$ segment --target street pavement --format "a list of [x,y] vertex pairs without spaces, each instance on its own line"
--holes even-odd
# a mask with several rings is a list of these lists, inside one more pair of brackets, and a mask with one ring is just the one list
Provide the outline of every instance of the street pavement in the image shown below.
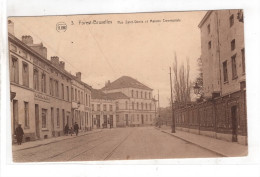
[[105,129],[101,131],[97,131],[94,133],[84,135],[72,138],[67,137],[58,141],[54,141],[51,143],[43,143],[39,145],[23,148],[26,144],[21,145],[18,149],[13,148],[13,162],[49,162],[72,161],[90,161],[113,160],[149,159],[183,158],[190,158],[217,157],[221,157],[221,155],[213,151],[201,147],[181,139],[159,131],[153,127],[137,127],[131,128],[125,128]]

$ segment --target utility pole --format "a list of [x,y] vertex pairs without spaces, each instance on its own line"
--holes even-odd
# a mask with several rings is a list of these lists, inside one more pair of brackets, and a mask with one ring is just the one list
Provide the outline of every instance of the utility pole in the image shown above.
[[171,94],[171,100],[172,114],[172,133],[175,133],[175,120],[174,113],[173,100],[172,89],[172,85],[171,70],[171,66],[170,68],[170,80]]
[[161,127],[161,123],[160,112],[160,108],[159,95],[159,88],[158,90],[158,115],[159,125],[159,129]]

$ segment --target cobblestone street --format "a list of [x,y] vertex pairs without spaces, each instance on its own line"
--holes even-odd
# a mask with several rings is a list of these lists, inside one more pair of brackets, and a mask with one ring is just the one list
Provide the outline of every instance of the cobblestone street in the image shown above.
[[215,153],[169,135],[161,132],[152,127],[141,127],[137,128],[124,128],[108,129],[98,132],[73,138],[67,139],[61,141],[35,147],[25,149],[21,149],[13,152],[13,158],[15,162],[33,162],[78,161],[88,161],[111,160],[141,159],[151,159],[174,158],[218,157],[220,156]]

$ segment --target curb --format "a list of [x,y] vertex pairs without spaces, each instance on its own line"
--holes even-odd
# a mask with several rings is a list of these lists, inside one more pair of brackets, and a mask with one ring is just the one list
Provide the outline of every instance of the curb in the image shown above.
[[102,130],[100,130],[98,131],[92,132],[84,134],[83,134],[76,136],[69,136],[72,138],[66,138],[58,140],[56,140],[46,143],[36,145],[29,147],[24,148],[15,150],[12,151],[14,152],[24,150],[33,148],[42,146],[54,143],[59,142],[63,140],[72,139],[77,137],[84,136],[96,133],[102,132]]
[[216,154],[221,156],[222,157],[228,157],[228,156],[222,153],[208,148],[200,145],[201,144],[196,143],[192,141],[190,141],[181,137],[175,135],[166,131],[162,130],[158,129],[160,128],[154,128],[162,132],[175,137],[184,141],[192,144],[199,147],[212,152]]

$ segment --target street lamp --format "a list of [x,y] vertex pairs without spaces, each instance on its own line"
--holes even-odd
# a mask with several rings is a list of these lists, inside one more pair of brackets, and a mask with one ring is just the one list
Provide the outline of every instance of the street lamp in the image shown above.
[[199,87],[197,82],[196,81],[194,88],[193,86],[194,92],[197,96],[199,93],[200,87]]

